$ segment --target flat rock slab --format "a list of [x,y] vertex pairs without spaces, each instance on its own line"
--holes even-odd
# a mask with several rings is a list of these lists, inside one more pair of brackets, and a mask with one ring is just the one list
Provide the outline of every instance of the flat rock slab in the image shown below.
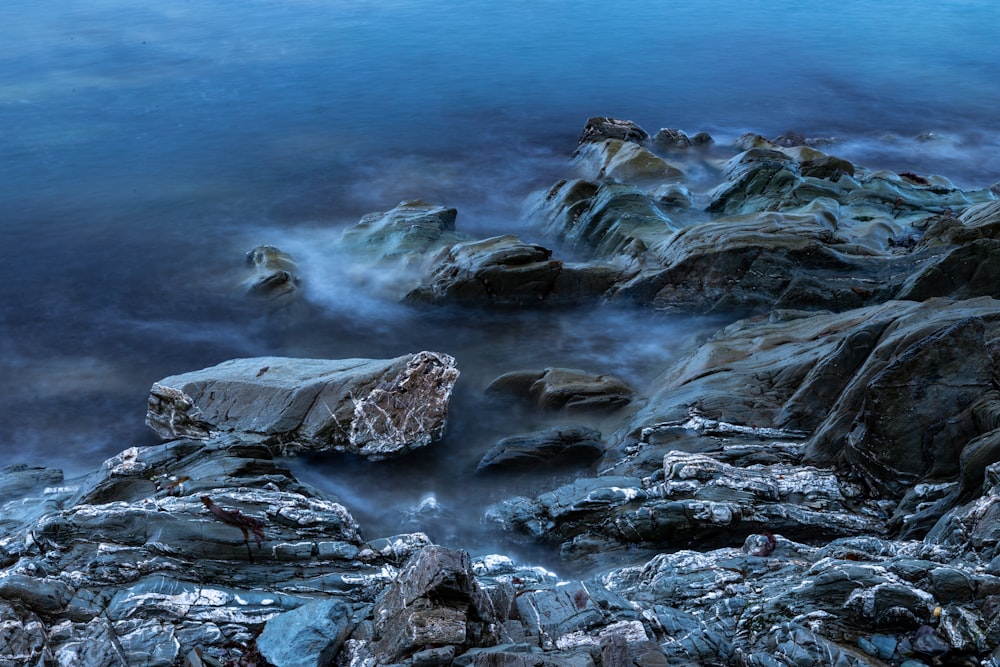
[[146,422],[153,431],[165,438],[183,437],[207,440],[223,432],[268,438],[284,452],[333,450],[358,454],[373,459],[384,459],[428,444],[444,435],[451,392],[459,374],[452,356],[426,351],[387,360],[357,359],[332,360],[267,357],[231,360],[210,368],[168,377],[154,384],[150,391]]

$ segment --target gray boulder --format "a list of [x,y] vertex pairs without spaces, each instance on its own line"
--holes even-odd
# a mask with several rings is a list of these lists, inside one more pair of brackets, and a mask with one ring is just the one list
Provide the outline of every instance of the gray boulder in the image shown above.
[[252,440],[263,435],[284,452],[328,450],[349,452],[377,459],[389,457],[426,445],[442,436],[445,429],[450,395],[459,373],[451,356],[433,352],[422,352],[388,360],[353,359],[343,360],[296,359],[269,357],[232,360],[214,367],[170,377],[155,383],[150,391],[146,425],[163,438],[182,437],[208,439],[220,433],[243,434]]
[[317,599],[292,610],[277,615],[268,620],[256,641],[257,648],[263,657],[275,667],[324,667],[330,665],[354,627],[354,611],[349,604],[337,599]]

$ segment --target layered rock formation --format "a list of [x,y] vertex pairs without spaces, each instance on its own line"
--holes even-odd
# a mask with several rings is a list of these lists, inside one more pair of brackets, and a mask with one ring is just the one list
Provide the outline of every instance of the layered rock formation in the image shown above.
[[[1000,298],[996,285],[1000,204],[991,190],[962,191],[940,176],[866,170],[791,134],[771,141],[749,134],[728,148],[672,128],[651,134],[626,120],[592,118],[573,160],[591,178],[562,180],[535,198],[532,215],[545,246],[508,236],[470,240],[455,231],[455,209],[413,201],[365,219],[342,237],[343,251],[421,274],[418,286],[398,291],[413,307],[544,308],[617,301],[671,313],[713,313],[726,320],[716,334],[646,387],[633,387],[615,376],[568,368],[511,369],[486,388],[497,410],[526,400],[535,418],[552,425],[498,441],[481,459],[479,473],[553,475],[543,491],[502,498],[483,511],[483,530],[529,546],[557,549],[565,576],[503,556],[435,544],[423,533],[368,537],[346,505],[303,484],[273,458],[278,453],[321,450],[382,460],[440,439],[461,360],[430,351],[389,360],[246,359],[160,380],[150,391],[148,423],[167,443],[125,450],[84,481],[65,484],[59,471],[20,465],[0,469],[0,613],[0,663],[14,665],[408,665],[616,667],[620,665],[865,666],[1000,665]],[[290,259],[265,248],[256,250],[261,270],[289,271]],[[298,282],[266,279],[282,300]]]

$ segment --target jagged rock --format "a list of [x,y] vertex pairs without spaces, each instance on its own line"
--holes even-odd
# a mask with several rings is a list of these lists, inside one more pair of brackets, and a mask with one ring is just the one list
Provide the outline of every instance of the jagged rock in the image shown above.
[[551,250],[541,246],[523,243],[516,236],[506,235],[478,241],[458,244],[441,254],[434,262],[433,268],[421,285],[408,293],[405,300],[410,303],[517,306],[546,305],[562,305],[597,299],[605,293],[618,277],[620,269],[606,265],[568,263],[551,259]]
[[555,184],[538,205],[535,213],[550,232],[558,236],[573,250],[590,252],[599,259],[609,260],[623,253],[639,250],[656,243],[673,233],[677,228],[649,197],[634,185],[614,183],[599,184],[583,180],[563,180]]
[[487,514],[501,530],[515,530],[539,540],[561,543],[564,555],[578,557],[629,547],[651,548],[663,543],[679,547],[695,544],[716,545],[742,540],[748,533],[775,530],[802,540],[868,533],[879,530],[878,508],[872,504],[864,514],[856,512],[855,505],[862,503],[860,489],[837,479],[832,472],[804,466],[780,464],[742,468],[723,463],[705,455],[673,452],[664,456],[663,482],[651,483],[634,478],[605,476],[578,480],[532,499],[516,498],[494,505]]
[[596,460],[605,452],[600,432],[586,427],[572,426],[563,428],[554,428],[539,432],[508,437],[494,444],[482,458],[476,468],[477,472],[498,470],[517,471],[536,471],[554,467],[583,466]]
[[450,645],[466,648],[496,644],[501,621],[497,616],[490,599],[481,589],[475,580],[468,553],[430,545],[416,554],[406,563],[393,584],[374,608],[374,635],[369,649],[379,664],[391,664],[427,645]]
[[982,202],[968,207],[957,217],[950,213],[934,217],[921,239],[921,245],[931,247],[942,244],[951,245],[968,243],[983,239],[1000,239],[1000,200]]
[[422,352],[388,360],[351,359],[345,360],[296,359],[271,357],[231,360],[214,367],[166,378],[154,384],[150,393],[146,424],[161,437],[211,438],[218,433],[246,434],[251,439],[264,435],[284,451],[323,450],[347,451],[376,459],[398,455],[410,449],[425,446],[444,433],[450,394],[459,373],[451,356],[433,352]]
[[[692,409],[702,418],[748,427],[813,431],[805,448],[806,462],[823,465],[842,464],[865,475],[869,483],[898,497],[917,481],[955,481],[960,474],[959,455],[964,444],[983,433],[971,412],[978,400],[992,390],[993,360],[986,343],[1000,335],[1000,304],[990,298],[961,301],[893,302],[841,314],[791,315],[777,312],[770,322],[749,321],[733,324],[667,374],[659,389],[634,415],[629,434],[641,442],[657,442],[660,435],[690,422]],[[751,428],[748,436],[763,435]]]
[[649,138],[648,133],[632,121],[615,119],[608,117],[590,117],[579,139],[580,144],[603,141],[609,139],[613,139],[625,141],[640,142]]
[[493,380],[486,389],[486,394],[505,395],[528,399],[540,408],[551,410],[566,410],[572,412],[613,411],[625,406],[631,401],[635,393],[624,381],[612,375],[594,374],[583,370],[558,368],[548,368],[540,371],[528,370],[509,372]]
[[246,256],[247,265],[251,268],[252,274],[245,282],[247,293],[252,296],[264,300],[275,308],[285,307],[295,302],[299,297],[301,279],[297,273],[297,266],[290,256],[274,246],[262,245],[249,251]]

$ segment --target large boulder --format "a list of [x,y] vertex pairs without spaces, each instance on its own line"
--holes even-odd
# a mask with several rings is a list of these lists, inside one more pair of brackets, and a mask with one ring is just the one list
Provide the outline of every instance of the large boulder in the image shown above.
[[387,360],[356,359],[330,360],[267,357],[231,360],[214,367],[165,378],[151,387],[146,421],[150,428],[164,438],[182,437],[208,439],[220,433],[241,434],[250,438],[264,436],[285,452],[333,450],[354,453],[374,459],[390,457],[426,445],[444,435],[451,392],[459,374],[453,358],[445,354],[426,351]]

